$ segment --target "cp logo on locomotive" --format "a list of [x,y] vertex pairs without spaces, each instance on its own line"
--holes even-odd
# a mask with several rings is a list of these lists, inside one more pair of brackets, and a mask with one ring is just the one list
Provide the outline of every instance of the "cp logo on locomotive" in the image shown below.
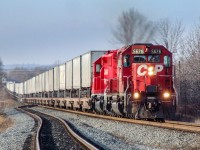
[[[147,74],[148,70],[148,66],[145,64],[141,65],[140,65],[137,70],[137,74],[141,76],[143,76]],[[160,73],[163,69],[163,65],[155,65],[154,70],[153,71],[155,76],[159,71]]]

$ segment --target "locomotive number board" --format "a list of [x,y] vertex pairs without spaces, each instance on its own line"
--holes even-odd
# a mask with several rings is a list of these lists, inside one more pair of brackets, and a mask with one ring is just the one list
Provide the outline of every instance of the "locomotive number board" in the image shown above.
[[144,50],[142,49],[133,49],[132,53],[135,54],[144,54]]
[[144,53],[149,54],[162,54],[162,50],[160,49],[152,49],[144,51],[144,49],[133,49],[132,54],[146,54]]
[[150,54],[162,54],[162,50],[160,49],[151,49],[150,52]]

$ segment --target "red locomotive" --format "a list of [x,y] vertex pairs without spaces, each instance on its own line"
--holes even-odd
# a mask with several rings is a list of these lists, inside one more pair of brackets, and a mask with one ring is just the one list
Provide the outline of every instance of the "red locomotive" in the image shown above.
[[153,119],[163,121],[165,116],[171,111],[175,104],[175,96],[173,86],[173,79],[172,72],[173,74],[172,59],[172,53],[164,47],[159,45],[145,44],[134,44],[117,50],[113,50],[104,55],[94,62],[93,67],[93,72],[92,93],[91,97],[92,107],[96,112],[102,113],[113,114],[142,119]]

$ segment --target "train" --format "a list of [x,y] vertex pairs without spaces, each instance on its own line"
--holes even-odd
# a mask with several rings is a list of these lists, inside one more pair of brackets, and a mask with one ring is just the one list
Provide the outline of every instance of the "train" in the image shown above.
[[21,97],[22,101],[27,103],[50,106],[83,111],[88,111],[103,114],[117,116],[127,117],[135,119],[154,120],[162,122],[172,114],[173,114],[176,106],[176,96],[174,86],[174,70],[172,53],[162,45],[154,45],[150,43],[135,43],[115,50],[97,51],[90,51],[74,58],[34,77],[21,83],[7,82],[6,86],[9,91],[12,92]]

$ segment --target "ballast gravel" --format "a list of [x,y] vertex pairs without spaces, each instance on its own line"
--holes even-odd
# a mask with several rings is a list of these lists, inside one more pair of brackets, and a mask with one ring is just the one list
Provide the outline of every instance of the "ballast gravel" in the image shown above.
[[59,117],[68,121],[75,126],[75,128],[79,131],[86,137],[91,140],[95,143],[99,144],[106,149],[118,150],[123,149],[130,150],[139,149],[143,150],[150,149],[200,149],[200,134],[186,132],[166,129],[149,126],[139,125],[128,123],[124,123],[116,121],[113,121],[102,119],[93,118],[85,116],[70,113],[58,111],[53,110],[39,107],[33,107],[34,110],[50,114]]
[[4,132],[0,133],[0,150],[20,150],[24,149],[24,144],[28,136],[29,136],[35,132],[31,130],[33,129],[35,123],[34,119],[23,113],[13,108],[6,108],[4,112],[7,116],[11,118],[14,122],[13,126],[5,130]]

